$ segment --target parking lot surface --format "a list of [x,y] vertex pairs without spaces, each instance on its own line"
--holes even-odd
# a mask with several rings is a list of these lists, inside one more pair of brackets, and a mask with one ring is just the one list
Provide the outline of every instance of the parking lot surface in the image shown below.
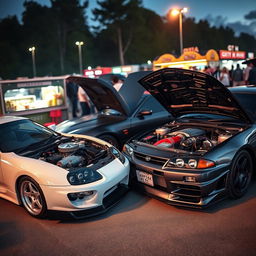
[[256,255],[256,182],[254,181],[245,197],[238,200],[225,200],[206,210],[202,211],[177,208],[133,191],[129,192],[117,205],[105,214],[92,218],[78,221],[54,216],[49,219],[41,220],[30,217],[22,208],[0,198],[0,256],[6,256],[17,255],[21,256],[34,255],[40,256],[63,255],[95,256],[114,255],[120,256],[125,255],[145,255],[149,256],[154,255],[230,255],[234,256],[239,255]]

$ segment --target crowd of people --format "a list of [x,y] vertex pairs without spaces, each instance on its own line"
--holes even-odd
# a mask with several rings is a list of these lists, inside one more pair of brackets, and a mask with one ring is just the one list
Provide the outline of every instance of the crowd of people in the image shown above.
[[236,65],[235,69],[233,65],[232,64],[232,68],[229,70],[225,67],[224,66],[221,70],[219,66],[218,66],[214,68],[212,67],[206,66],[204,72],[208,74],[213,76],[220,81],[223,85],[232,87],[244,85],[256,85],[256,59],[253,59],[243,62],[243,64],[247,64],[247,67],[244,69],[241,68],[239,64],[236,64]]

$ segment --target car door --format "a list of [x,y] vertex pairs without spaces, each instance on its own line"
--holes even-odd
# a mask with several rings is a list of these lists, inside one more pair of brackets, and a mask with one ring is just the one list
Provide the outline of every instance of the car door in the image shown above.
[[130,134],[132,133],[133,135],[138,133],[152,129],[153,129],[166,123],[172,120],[172,117],[169,112],[167,112],[157,100],[150,95],[146,95],[144,100],[135,111],[132,116],[131,121],[130,130]]

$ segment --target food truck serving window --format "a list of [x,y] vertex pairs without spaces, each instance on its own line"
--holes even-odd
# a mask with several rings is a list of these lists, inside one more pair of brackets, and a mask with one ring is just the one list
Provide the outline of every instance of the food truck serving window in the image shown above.
[[18,111],[22,111],[35,109],[39,109],[58,106],[64,106],[64,89],[63,80],[57,80],[55,81],[47,81],[25,82],[9,83],[2,86],[3,95],[4,99],[5,111],[6,113],[10,113]]

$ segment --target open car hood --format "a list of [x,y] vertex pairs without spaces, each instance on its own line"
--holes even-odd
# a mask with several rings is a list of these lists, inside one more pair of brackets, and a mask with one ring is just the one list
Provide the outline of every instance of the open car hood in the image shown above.
[[118,93],[110,82],[102,79],[97,79],[87,78],[79,76],[70,76],[69,80],[77,84],[82,87],[90,98],[93,103],[99,111],[105,109],[114,109],[124,114],[129,116],[135,109],[144,92],[144,88],[138,84],[138,80],[151,72],[145,71],[136,72],[129,75],[124,82]]
[[207,113],[228,116],[241,120],[246,123],[251,123],[253,122],[237,101],[232,95],[231,93],[223,84],[213,77],[204,73],[190,70],[174,68],[166,68],[151,73],[140,80],[139,83],[147,90],[176,118],[185,114],[198,113]]

